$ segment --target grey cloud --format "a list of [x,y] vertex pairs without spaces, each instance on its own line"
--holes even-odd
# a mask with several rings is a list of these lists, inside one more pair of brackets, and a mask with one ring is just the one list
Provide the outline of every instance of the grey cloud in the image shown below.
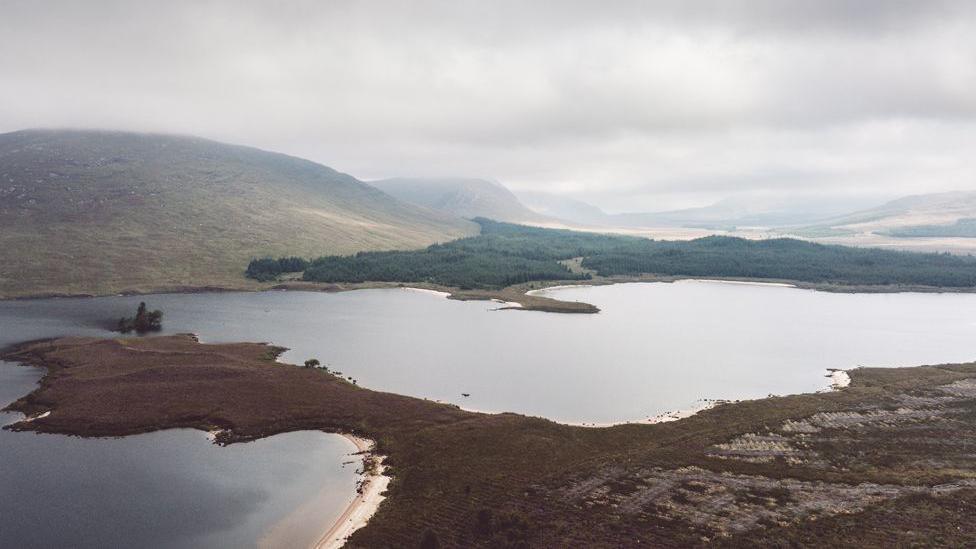
[[976,2],[865,0],[758,1],[478,2],[471,0],[431,2],[44,2],[0,0],[0,131],[37,126],[81,126],[189,133],[301,154],[363,177],[402,175],[463,175],[492,177],[519,188],[576,192],[608,202],[651,201],[655,193],[696,201],[702,197],[750,190],[791,192],[800,186],[827,192],[923,191],[976,187],[971,135],[976,123]]

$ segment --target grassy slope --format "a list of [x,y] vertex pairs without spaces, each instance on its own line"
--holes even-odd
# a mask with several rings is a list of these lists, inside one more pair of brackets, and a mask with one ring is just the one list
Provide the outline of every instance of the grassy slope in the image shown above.
[[194,285],[243,286],[242,270],[251,257],[297,253],[311,256],[367,250],[413,248],[476,233],[475,225],[401,202],[344,174],[306,160],[254,149],[187,137],[88,131],[34,130],[0,135],[0,297],[58,293],[103,293]]

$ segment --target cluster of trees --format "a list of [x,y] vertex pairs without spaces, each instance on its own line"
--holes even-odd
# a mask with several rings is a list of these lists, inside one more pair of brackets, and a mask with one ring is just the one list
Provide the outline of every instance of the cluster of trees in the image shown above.
[[919,253],[819,244],[792,239],[749,240],[731,237],[712,236],[685,242],[647,240],[585,257],[581,265],[603,276],[653,274],[696,277],[730,277],[779,279],[818,283],[832,283],[848,285],[919,285],[943,287],[976,287],[976,258],[942,253]]
[[306,259],[299,257],[282,257],[276,259],[268,257],[264,258],[251,260],[245,272],[246,276],[261,281],[269,281],[274,280],[283,273],[291,273],[304,271],[308,267],[309,263]]
[[589,279],[591,275],[572,272],[557,261],[575,256],[586,248],[585,240],[609,238],[598,235],[541,229],[491,221],[481,218],[475,220],[482,226],[480,236],[461,239],[415,251],[362,252],[351,256],[330,256],[314,259],[304,273],[303,280],[321,282],[354,282],[377,281],[400,282],[426,282],[467,289],[492,289],[529,281]]
[[354,282],[377,281],[402,282],[426,282],[466,289],[497,288],[534,280],[560,280],[586,278],[586,275],[576,275],[554,260],[531,259],[498,252],[472,252],[449,249],[440,249],[417,252],[375,252],[363,253],[352,256],[333,256],[314,260],[303,276],[304,280],[322,282]]
[[148,311],[145,302],[140,302],[135,317],[123,317],[119,319],[117,330],[122,333],[130,333],[134,331],[140,334],[161,330],[163,313],[159,310]]
[[[362,252],[354,255],[321,257],[305,264],[303,280],[320,282],[426,282],[467,289],[493,289],[530,281],[575,280],[589,279],[592,275],[572,271],[559,261],[582,257],[581,266],[602,276],[653,274],[676,276],[764,278],[853,285],[883,285],[896,284],[959,287],[976,287],[976,259],[946,254],[926,254],[817,244],[793,239],[748,240],[734,237],[713,236],[690,241],[657,241],[642,238],[530,227],[477,218],[482,234],[414,251]],[[301,258],[260,259],[260,272],[274,272],[272,268]]]
[[[322,365],[318,359],[312,358],[304,361],[304,368],[309,369],[318,369],[324,372],[335,376],[342,379],[343,375],[342,372],[330,370],[330,368],[326,365]],[[345,379],[355,385],[359,382],[350,376],[346,376]]]

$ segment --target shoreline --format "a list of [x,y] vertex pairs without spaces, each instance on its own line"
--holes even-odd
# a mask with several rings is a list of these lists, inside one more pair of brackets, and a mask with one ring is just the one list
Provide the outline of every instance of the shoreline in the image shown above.
[[721,404],[740,402],[742,400],[712,399],[703,399],[695,400],[696,405],[687,408],[662,412],[644,419],[613,421],[590,422],[580,421],[565,421],[544,416],[527,415],[523,413],[503,411],[466,407],[444,400],[432,400],[432,402],[445,405],[455,406],[462,411],[487,415],[515,414],[551,422],[561,426],[595,428],[609,428],[626,425],[654,425],[684,419],[706,410],[711,409]]
[[[757,399],[716,399],[700,398],[692,406],[671,411],[662,412],[646,419],[611,422],[562,422],[555,420],[549,420],[561,425],[591,428],[607,428],[625,425],[653,425],[685,419],[724,404],[733,404]],[[848,370],[829,368],[825,377],[830,379],[828,386],[816,392],[829,392],[836,391],[850,386],[852,379]],[[496,412],[465,408],[461,407],[466,411],[492,414]]]
[[[384,501],[383,464],[373,459],[363,464],[369,483],[319,541],[316,547],[341,547],[348,534],[357,546],[414,546],[428,527],[441,538],[471,531],[471,501],[484,508],[500,509],[514,502],[524,502],[526,527],[506,531],[531,546],[551,546],[567,540],[532,525],[567,524],[569,536],[583,544],[596,533],[618,546],[634,541],[633,532],[604,527],[633,519],[633,512],[618,505],[637,489],[660,487],[639,503],[651,521],[632,523],[638,534],[691,542],[684,519],[703,519],[699,526],[714,536],[729,533],[728,514],[714,513],[703,518],[690,503],[703,498],[745,520],[733,541],[782,534],[754,528],[757,504],[805,535],[821,535],[820,521],[849,515],[881,497],[903,517],[938,504],[948,485],[963,489],[959,461],[968,459],[969,447],[941,442],[971,436],[975,426],[959,419],[976,396],[976,362],[904,368],[862,368],[829,377],[854,378],[849,389],[771,397],[728,404],[687,417],[653,424],[589,430],[516,414],[481,415],[409,397],[352,386],[307,368],[283,368],[269,361],[266,345],[242,343],[202,344],[187,336],[161,336],[140,340],[138,347],[98,338],[65,338],[13,347],[5,359],[48,368],[58,375],[46,377],[35,391],[15,402],[9,409],[31,415],[54,409],[54,414],[12,429],[93,437],[127,435],[169,428],[226,429],[215,435],[220,443],[241,442],[296,430],[355,433],[376,440],[404,483]],[[918,435],[919,421],[954,431],[939,432],[917,445],[902,446],[910,460],[892,463],[886,458],[890,441]],[[729,489],[743,490],[768,500],[771,488],[786,493],[777,506],[727,496]],[[172,390],[160,397],[139,373],[159,372]],[[847,463],[854,459],[863,467],[822,470],[820,461]],[[810,430],[828,438],[826,444],[807,451]],[[920,471],[913,463],[934,457],[944,464]],[[811,495],[819,508],[837,510],[826,516],[808,511]],[[326,519],[312,516],[309,540]],[[899,526],[883,516],[878,523],[894,534]],[[902,498],[909,486],[927,500]],[[610,501],[604,486],[623,486]],[[904,404],[897,412],[887,408],[893,398]],[[354,446],[368,451],[373,447],[365,440]],[[686,480],[708,489],[690,491]],[[976,490],[959,493],[976,501]],[[668,509],[666,516],[653,514],[660,506]],[[954,533],[956,521],[945,532]]]
[[363,455],[363,469],[362,478],[357,485],[357,490],[354,498],[335,522],[318,540],[313,546],[314,549],[336,549],[343,546],[351,535],[357,530],[365,526],[369,520],[377,511],[382,501],[386,499],[384,494],[392,478],[384,475],[385,469],[383,462],[385,456],[376,456],[371,453],[376,444],[371,440],[343,433],[342,436],[353,443],[357,449],[357,454]]
[[530,290],[525,292],[525,295],[534,296],[540,295],[542,293],[546,292],[566,289],[594,287],[598,285],[595,284],[559,284],[561,285],[550,286],[542,288]]
[[829,369],[827,377],[831,379],[828,390],[838,390],[850,386],[851,382],[851,378],[848,370],[834,369]]
[[638,420],[611,422],[569,422],[565,423],[561,422],[556,422],[562,425],[598,429],[609,428],[626,425],[656,425],[689,418],[699,413],[716,407],[722,404],[740,402],[736,400],[716,399],[698,399],[695,405],[688,408],[662,412],[645,419]]
[[732,280],[703,278],[690,278],[686,279],[681,279],[674,281],[681,283],[714,283],[725,284],[744,285],[757,286],[774,287],[799,288],[798,284],[782,282],[769,282],[745,280]]
[[442,291],[431,289],[416,287],[407,286],[400,289],[417,292],[424,293],[441,297],[448,298],[451,296],[451,292]]
[[599,308],[585,302],[561,300],[540,294],[550,291],[573,288],[636,283],[666,283],[685,282],[735,284],[778,287],[834,293],[894,294],[900,293],[936,294],[963,294],[976,293],[976,287],[964,287],[853,285],[805,282],[796,280],[723,277],[706,278],[690,276],[649,275],[637,276],[599,277],[583,281],[535,281],[492,290],[466,290],[434,284],[399,282],[331,283],[317,283],[298,281],[277,282],[267,286],[248,284],[222,286],[208,285],[193,286],[187,285],[164,286],[144,289],[128,289],[97,294],[91,293],[38,292],[19,295],[0,295],[0,301],[26,301],[38,299],[74,299],[108,297],[122,297],[175,294],[287,291],[304,291],[334,293],[371,289],[404,289],[464,301],[494,301],[503,305],[493,310],[531,311],[576,314],[593,314],[599,312]]
[[[373,454],[376,445],[373,440],[345,433],[334,433],[346,438],[354,445],[357,451],[351,455],[362,455],[363,471],[354,496],[328,529],[312,546],[316,549],[337,549],[343,547],[354,533],[367,525],[372,517],[378,512],[380,505],[386,498],[385,493],[392,478],[385,475],[384,456]],[[613,422],[564,422],[548,419],[557,425],[595,429],[603,429],[627,425],[655,425],[687,419],[721,405],[740,403],[740,400],[702,398],[695,401],[695,405],[687,408],[666,411],[645,419]],[[828,368],[826,376],[831,382],[824,392],[834,392],[851,385],[851,377],[847,370]],[[25,416],[19,423],[25,424],[51,416],[51,409],[42,412]],[[210,429],[206,433],[210,442],[217,442],[222,433],[223,429]],[[460,408],[465,411],[483,414],[499,415],[498,412]]]

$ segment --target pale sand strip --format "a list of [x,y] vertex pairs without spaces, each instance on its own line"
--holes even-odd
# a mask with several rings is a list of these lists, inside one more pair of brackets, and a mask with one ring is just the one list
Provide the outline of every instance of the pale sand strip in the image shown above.
[[831,384],[830,382],[831,389],[838,389],[848,387],[852,381],[847,371],[841,370],[832,370],[830,373]]
[[373,471],[364,473],[364,477],[360,484],[361,490],[335,523],[318,541],[314,546],[315,549],[335,549],[343,546],[347,538],[357,530],[365,526],[367,522],[376,512],[381,502],[385,499],[384,495],[391,478],[383,475],[385,468],[382,463],[383,457],[370,454],[374,444],[372,441],[349,435],[343,435],[356,445],[357,449],[364,454],[364,471],[367,460],[375,460]]
[[583,288],[589,288],[595,286],[591,284],[578,284],[576,285],[559,285],[553,286],[532,290],[525,292],[525,295],[534,296],[543,295],[548,292],[566,289]]
[[[602,428],[634,424],[655,424],[673,421],[690,417],[700,412],[729,401],[724,400],[700,399],[691,408],[664,412],[644,419],[613,422],[569,422],[549,419],[558,424],[578,427],[597,428]],[[502,412],[459,406],[462,410],[475,413],[488,414],[497,414]],[[445,404],[456,405],[456,404],[435,400],[434,402]]]
[[783,287],[788,288],[797,288],[796,284],[788,283],[739,280],[707,279],[681,279],[674,281],[680,283],[714,283],[740,285],[757,286]]
[[33,416],[26,417],[19,422],[24,423],[28,423],[36,420],[45,418],[51,415],[51,411],[46,411]]
[[410,287],[402,287],[403,290],[425,293],[439,296],[447,298],[451,295],[449,292],[445,292],[436,290],[422,288]]
[[711,408],[721,403],[730,401],[702,399],[696,402],[692,407],[685,409],[664,412],[642,420],[635,420],[629,421],[594,423],[578,422],[564,423],[573,426],[592,428],[601,428],[612,427],[620,425],[637,424],[656,424],[679,420],[690,417],[700,412]]

